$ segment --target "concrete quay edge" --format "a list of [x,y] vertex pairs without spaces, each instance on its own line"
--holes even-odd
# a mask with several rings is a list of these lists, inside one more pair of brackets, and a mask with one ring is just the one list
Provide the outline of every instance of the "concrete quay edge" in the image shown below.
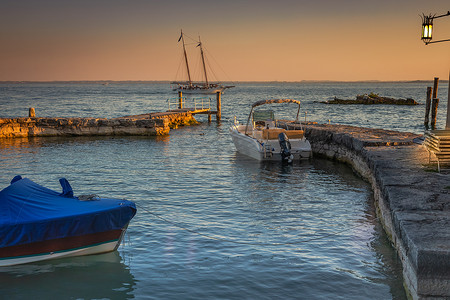
[[371,184],[377,209],[377,213],[402,263],[404,283],[409,299],[450,299],[450,171],[437,173],[435,165],[429,163],[429,155],[424,146],[412,142],[421,135],[409,133],[341,125],[305,125],[305,135],[311,143],[314,155],[322,155],[350,165],[357,173]]

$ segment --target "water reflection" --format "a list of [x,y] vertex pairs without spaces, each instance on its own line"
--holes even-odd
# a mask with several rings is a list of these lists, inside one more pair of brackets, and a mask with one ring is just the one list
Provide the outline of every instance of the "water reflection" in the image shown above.
[[[250,178],[250,183],[242,193],[249,193],[246,202],[255,217],[252,224],[248,226],[247,232],[255,234],[255,237],[267,237],[269,243],[287,243],[276,248],[280,251],[292,252],[292,256],[300,260],[307,260],[309,265],[318,264],[314,275],[304,276],[303,281],[316,281],[315,286],[323,279],[315,278],[318,269],[327,270],[327,277],[334,273],[335,278],[341,282],[347,282],[349,291],[362,282],[370,282],[375,285],[386,285],[389,289],[393,299],[405,299],[405,294],[402,286],[401,265],[377,217],[372,193],[368,184],[356,177],[351,169],[345,165],[327,160],[319,159],[286,165],[274,162],[261,163],[237,153],[232,159],[236,166],[235,172],[236,184]],[[359,291],[360,299],[370,297]]]
[[121,258],[118,252],[116,251],[110,253],[61,259],[50,261],[15,266],[5,267],[0,269],[0,283],[2,294],[1,298],[6,299],[52,299],[56,298],[61,299],[122,299],[133,298],[133,292],[136,281],[134,277],[127,266],[121,263]]
[[1,138],[0,149],[8,150],[8,149],[12,150],[33,149],[41,147],[54,147],[60,145],[65,145],[63,146],[78,144],[82,145],[85,144],[96,144],[104,142],[124,141],[129,142],[144,140],[151,140],[159,143],[168,144],[171,136],[119,136],[90,136],[56,137],[34,137],[12,138]]

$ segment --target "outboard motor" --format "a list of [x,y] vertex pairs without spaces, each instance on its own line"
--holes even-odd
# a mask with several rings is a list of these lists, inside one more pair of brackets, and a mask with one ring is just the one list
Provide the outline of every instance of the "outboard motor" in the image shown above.
[[279,145],[280,143],[281,152],[282,162],[292,163],[293,159],[293,155],[291,153],[291,145],[288,138],[284,132],[283,132],[278,135]]

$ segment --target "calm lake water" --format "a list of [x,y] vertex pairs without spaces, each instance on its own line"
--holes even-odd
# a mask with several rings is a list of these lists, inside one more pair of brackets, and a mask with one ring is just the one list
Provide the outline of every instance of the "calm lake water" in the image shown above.
[[[169,137],[146,137],[46,138],[0,140],[0,187],[4,189],[15,175],[20,174],[54,190],[60,190],[58,178],[67,177],[76,195],[93,193],[106,197],[125,198],[138,204],[138,213],[130,224],[126,238],[118,252],[10,267],[0,268],[0,296],[6,299],[53,298],[57,292],[58,299],[350,299],[406,299],[402,284],[401,264],[376,218],[370,186],[344,165],[317,158],[288,166],[275,163],[261,164],[237,154],[228,134],[229,124],[235,117],[244,121],[249,111],[249,105],[255,101],[270,98],[294,98],[302,101],[302,117],[310,121],[338,123],[421,133],[423,129],[424,106],[334,106],[317,103],[334,97],[353,98],[358,94],[374,92],[384,96],[411,97],[423,104],[428,83],[240,83],[222,96],[223,121],[172,130]],[[113,117],[167,110],[167,99],[173,96],[167,83],[112,83],[106,86],[96,83],[42,83],[4,84],[0,85],[0,117],[26,116],[30,107],[35,107],[38,116],[63,117]],[[437,127],[445,122],[446,101],[441,101]],[[440,91],[440,98],[445,100],[447,91],[444,86]],[[203,115],[198,120],[207,121]]]

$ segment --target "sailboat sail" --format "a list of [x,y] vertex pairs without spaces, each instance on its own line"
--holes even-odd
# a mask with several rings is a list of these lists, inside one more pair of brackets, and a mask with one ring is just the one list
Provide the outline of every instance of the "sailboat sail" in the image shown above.
[[219,92],[223,92],[225,89],[235,87],[233,86],[225,86],[219,83],[213,83],[209,82],[208,77],[207,69],[205,59],[205,54],[203,49],[203,45],[199,37],[197,44],[197,46],[200,50],[201,59],[202,63],[202,67],[204,82],[194,82],[192,79],[189,64],[188,56],[186,50],[186,45],[183,32],[181,29],[181,35],[177,42],[182,41],[184,62],[187,72],[187,81],[176,81],[171,83],[178,86],[173,90],[180,91],[184,93],[190,93],[211,94]]

